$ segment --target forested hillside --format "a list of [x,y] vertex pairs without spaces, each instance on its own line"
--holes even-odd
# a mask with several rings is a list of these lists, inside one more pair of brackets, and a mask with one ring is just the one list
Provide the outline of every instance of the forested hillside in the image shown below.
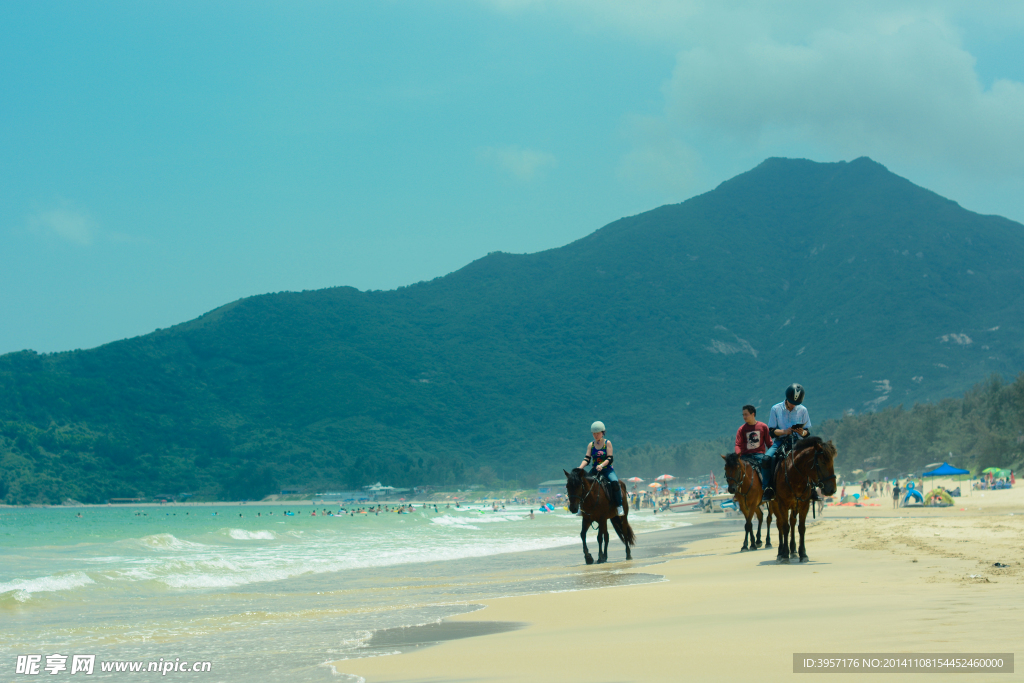
[[[1009,385],[996,375],[980,383],[960,397],[909,406],[899,405],[877,411],[825,421],[812,432],[835,442],[839,453],[835,470],[849,477],[855,470],[869,470],[886,467],[902,474],[921,473],[926,465],[945,461],[976,473],[988,467],[1019,469],[1024,463],[1024,376],[1023,372]],[[733,451],[731,435],[727,438],[705,441],[699,440],[668,446],[650,444],[622,450],[616,457],[617,469],[636,474],[649,481],[658,474],[669,473],[679,476],[702,476],[722,468],[719,454]]]
[[[619,220],[570,245],[532,255],[491,254],[448,276],[383,293],[342,287],[312,292],[267,294],[240,300],[176,327],[92,349],[45,355],[28,351],[0,356],[0,414],[4,460],[0,497],[11,502],[78,500],[188,491],[214,497],[257,497],[288,483],[323,488],[359,486],[380,479],[395,485],[520,479],[524,485],[550,478],[578,460],[591,420],[603,419],[618,449],[730,439],[744,402],[767,409],[793,380],[804,384],[818,424],[846,413],[869,421],[881,409],[956,396],[993,373],[1012,378],[1024,367],[1024,226],[1002,218],[974,214],[864,159],[832,164],[774,158],[697,198]],[[705,447],[679,446],[683,453],[707,452]]]

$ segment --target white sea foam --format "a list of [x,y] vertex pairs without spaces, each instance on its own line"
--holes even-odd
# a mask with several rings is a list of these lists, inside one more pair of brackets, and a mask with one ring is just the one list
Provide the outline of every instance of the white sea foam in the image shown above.
[[272,540],[278,537],[273,531],[266,530],[250,531],[240,529],[230,529],[227,534],[232,538],[238,540]]
[[208,548],[203,544],[197,543],[180,539],[169,533],[161,533],[142,537],[139,539],[133,539],[136,543],[148,548],[163,550],[184,551],[193,551]]
[[89,576],[81,572],[40,577],[32,579],[17,579],[4,583],[0,583],[0,595],[12,593],[15,599],[23,602],[29,599],[33,593],[63,591],[71,590],[95,583]]
[[496,514],[491,514],[475,516],[471,519],[474,524],[483,523],[512,522],[520,522],[528,518],[526,515],[518,515]]
[[462,528],[476,530],[480,530],[480,528],[474,525],[474,522],[480,521],[475,519],[471,520],[469,518],[446,515],[430,519],[431,524],[447,527]]
[[[249,530],[189,522],[188,531],[174,531],[202,541],[185,540],[168,532],[114,541],[107,549],[97,545],[97,556],[68,561],[66,556],[55,557],[54,585],[43,578],[27,584],[8,568],[0,585],[10,601],[38,590],[58,590],[96,581],[110,589],[114,584],[152,582],[174,590],[206,590],[285,580],[304,575],[425,562],[444,561],[578,544],[578,518],[561,510],[550,514],[538,514],[530,521],[527,509],[494,512],[486,510],[450,510],[440,514],[361,516],[341,519],[340,525],[307,518],[281,521],[289,526],[275,531]],[[638,533],[687,525],[679,516],[641,514],[630,520]]]

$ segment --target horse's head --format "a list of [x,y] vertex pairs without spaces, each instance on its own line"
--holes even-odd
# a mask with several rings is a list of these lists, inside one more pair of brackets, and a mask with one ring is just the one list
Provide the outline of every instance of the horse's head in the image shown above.
[[728,486],[728,492],[731,494],[736,494],[742,485],[743,479],[743,470],[737,453],[727,454],[721,456],[725,462],[725,476]]
[[810,437],[804,441],[814,449],[813,462],[815,480],[813,485],[820,486],[824,495],[831,496],[835,494],[837,489],[837,480],[834,470],[834,460],[837,455],[837,451],[832,441],[823,442],[820,437]]
[[566,487],[568,499],[568,509],[573,515],[578,512],[583,492],[585,471],[579,468],[574,468],[571,472],[563,471],[567,479]]

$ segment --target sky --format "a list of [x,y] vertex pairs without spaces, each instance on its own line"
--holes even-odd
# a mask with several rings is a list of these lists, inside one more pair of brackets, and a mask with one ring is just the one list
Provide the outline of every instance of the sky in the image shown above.
[[243,296],[339,286],[385,290],[445,275],[493,251],[528,253],[568,244],[623,216],[691,198],[775,155],[833,162],[869,156],[890,170],[978,212],[1024,221],[1024,2],[867,0],[857,3],[630,0],[344,0],[239,2],[176,0],[172,2],[11,0],[0,4],[0,354],[25,349],[49,352],[91,347],[178,324]]

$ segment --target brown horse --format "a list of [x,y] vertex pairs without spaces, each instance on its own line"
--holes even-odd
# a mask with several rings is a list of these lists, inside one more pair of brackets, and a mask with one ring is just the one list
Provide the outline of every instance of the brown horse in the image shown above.
[[598,522],[598,563],[607,562],[609,537],[607,526],[609,519],[626,548],[626,560],[632,559],[630,547],[636,544],[635,534],[628,522],[628,503],[625,486],[621,481],[617,484],[621,487],[624,515],[617,516],[604,485],[596,479],[587,475],[584,469],[576,468],[569,472],[563,471],[567,479],[568,509],[574,514],[581,510],[583,515],[581,535],[585,560],[588,565],[595,562],[587,547],[586,536],[593,522]]
[[778,563],[789,563],[790,555],[796,552],[795,531],[799,529],[799,557],[801,562],[808,562],[805,545],[805,522],[815,487],[820,487],[825,495],[830,496],[836,492],[836,477],[833,466],[837,451],[831,441],[823,442],[821,437],[806,437],[795,444],[792,450],[777,466],[774,478],[776,495],[769,505],[769,510],[775,513],[780,541],[777,558]]
[[[759,471],[748,460],[735,453],[721,456],[725,461],[725,475],[729,493],[734,494],[737,503],[746,520],[744,542],[740,552],[762,548],[761,531],[763,516],[760,508],[762,501],[763,490]],[[764,547],[771,548],[770,535],[772,512],[769,506]],[[757,516],[758,526],[755,540],[752,524],[753,515]]]

